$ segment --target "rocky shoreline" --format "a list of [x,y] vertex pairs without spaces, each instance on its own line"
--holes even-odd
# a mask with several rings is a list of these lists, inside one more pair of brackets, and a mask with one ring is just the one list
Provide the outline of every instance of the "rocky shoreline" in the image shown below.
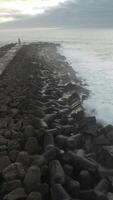
[[27,45],[23,45],[17,54],[4,71],[0,78],[0,197],[4,200],[51,200],[69,200],[73,199],[94,200],[113,200],[113,127],[110,125],[103,127],[97,123],[94,116],[86,117],[82,105],[83,97],[88,95],[88,91],[84,89],[77,78],[72,68],[68,64],[63,56],[59,55],[56,44],[48,43],[34,43]]

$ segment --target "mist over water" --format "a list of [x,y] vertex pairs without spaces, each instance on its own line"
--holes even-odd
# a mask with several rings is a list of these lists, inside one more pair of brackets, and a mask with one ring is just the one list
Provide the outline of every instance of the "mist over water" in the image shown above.
[[90,95],[88,100],[84,101],[84,108],[88,114],[96,115],[97,119],[105,124],[109,123],[113,124],[113,29],[78,29],[74,30],[68,29],[53,29],[41,29],[25,30],[13,31],[15,32],[9,31],[0,33],[2,42],[7,38],[9,42],[10,41],[17,41],[18,36],[24,41],[43,41],[56,42],[61,43],[61,48],[59,49],[60,53],[66,56],[68,62],[72,65],[73,69],[77,72],[77,76],[81,78],[87,85],[86,87],[90,90]]

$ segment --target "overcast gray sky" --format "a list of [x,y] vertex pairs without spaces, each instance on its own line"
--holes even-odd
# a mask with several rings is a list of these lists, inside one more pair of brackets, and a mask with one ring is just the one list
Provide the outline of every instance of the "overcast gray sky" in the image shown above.
[[0,0],[0,30],[4,29],[15,28],[28,28],[49,27],[64,27],[68,28],[85,27],[113,27],[113,0]]

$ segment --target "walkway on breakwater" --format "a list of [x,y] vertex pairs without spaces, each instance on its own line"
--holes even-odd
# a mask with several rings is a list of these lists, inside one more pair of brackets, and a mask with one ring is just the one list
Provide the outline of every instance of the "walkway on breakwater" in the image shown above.
[[4,56],[0,58],[0,74],[2,74],[2,73],[5,69],[7,66],[11,61],[14,57],[18,51],[19,49],[20,51],[21,46],[20,45],[16,45],[14,46],[6,52]]

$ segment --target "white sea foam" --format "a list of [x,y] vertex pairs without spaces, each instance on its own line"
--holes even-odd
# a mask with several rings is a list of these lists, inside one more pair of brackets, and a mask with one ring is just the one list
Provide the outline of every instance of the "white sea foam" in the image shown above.
[[[83,78],[88,85],[86,86],[90,91],[90,96],[87,101],[86,99],[84,102],[84,108],[86,109],[86,113],[91,114],[93,114],[92,113],[96,115],[98,120],[104,123],[109,123],[113,124],[113,32],[111,29],[110,36],[109,38],[109,33],[104,34],[102,35],[97,31],[95,35],[91,36],[92,35],[87,35],[82,37],[78,35],[77,36],[75,41],[71,42],[63,42],[60,51],[63,55],[65,55],[68,61],[73,67],[79,77]],[[90,31],[89,34],[91,33]]]

